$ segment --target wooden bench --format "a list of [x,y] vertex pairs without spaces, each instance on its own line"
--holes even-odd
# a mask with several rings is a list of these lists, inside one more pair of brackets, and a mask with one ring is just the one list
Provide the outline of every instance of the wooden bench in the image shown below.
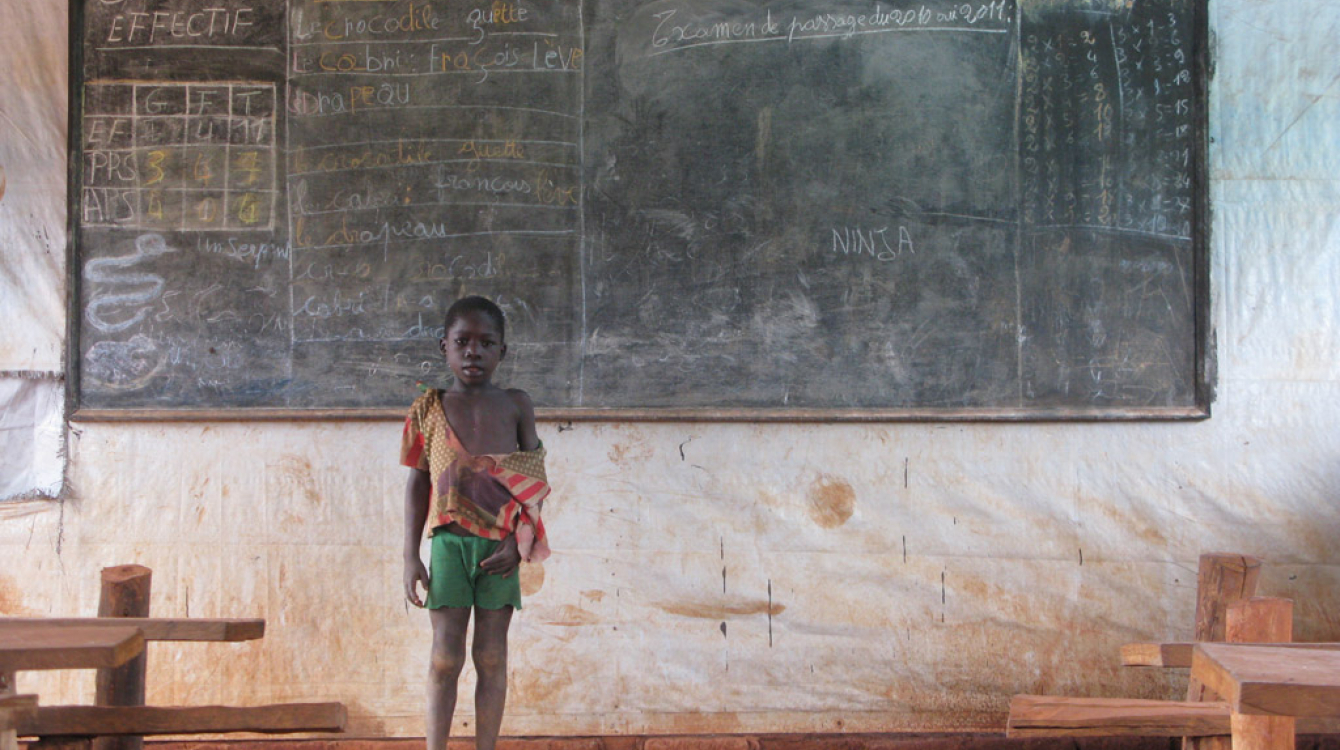
[[1294,750],[1297,717],[1340,717],[1340,653],[1327,650],[1307,650],[1258,645],[1207,643],[1197,645],[1193,654],[1192,675],[1226,700],[1231,711],[1232,750]]
[[0,617],[0,634],[9,629],[20,629],[26,625],[39,624],[45,627],[104,627],[109,628],[132,627],[140,629],[144,641],[237,642],[261,639],[265,631],[265,621],[261,619],[158,618],[118,617],[66,618]]
[[[1241,699],[1219,700],[1233,680],[1221,659],[1241,667],[1242,654],[1271,654],[1294,665],[1334,661],[1340,683],[1340,643],[1292,643],[1292,601],[1253,597],[1260,564],[1256,559],[1234,555],[1206,555],[1201,558],[1198,585],[1196,643],[1142,643],[1125,645],[1121,651],[1122,665],[1193,669],[1187,701],[1171,701],[1019,695],[1012,700],[1007,735],[1013,737],[1129,735],[1184,737],[1184,750],[1227,750],[1231,736],[1233,750],[1293,750],[1295,719],[1254,715],[1241,709]],[[1326,710],[1296,711],[1300,731],[1311,734],[1340,734],[1340,688],[1336,689],[1334,712]],[[1290,699],[1296,702],[1303,693],[1293,692]],[[1282,670],[1270,677],[1284,680]]]
[[347,719],[347,711],[341,703],[299,703],[244,707],[218,706],[165,707],[145,706],[41,706],[16,723],[19,736],[60,737],[131,736],[247,732],[274,734],[302,732],[343,732]]
[[[95,738],[103,738],[98,746],[114,750],[134,750],[145,735],[175,734],[344,732],[348,713],[342,703],[300,703],[242,707],[226,706],[144,706],[144,650],[146,641],[238,642],[260,639],[265,631],[264,619],[148,618],[149,569],[134,565],[103,569],[103,592],[98,618],[0,618],[0,700],[14,702],[12,710],[0,702],[0,750],[11,750],[15,736],[40,738],[30,747],[88,750]],[[98,668],[98,698],[95,706],[40,706],[34,696],[12,696],[13,672],[19,669]]]
[[1340,652],[1305,650],[1258,644],[1205,643],[1196,645],[1191,671],[1206,685],[1222,696],[1235,713],[1243,714],[1300,717],[1317,716],[1340,716]]
[[[1192,653],[1197,644],[1193,642],[1177,642],[1173,643],[1135,643],[1123,645],[1121,649],[1121,661],[1123,666],[1155,667],[1162,668],[1192,668]],[[1330,642],[1289,642],[1291,643],[1249,644],[1241,645],[1269,645],[1274,647],[1322,650],[1340,650],[1340,643]]]
[[[1051,696],[1017,695],[1011,700],[1008,731],[1010,737],[1105,736],[1156,736],[1175,737],[1230,736],[1232,707],[1228,703],[1219,701],[1172,701],[1117,698],[1090,698]],[[1309,734],[1340,734],[1340,720],[1328,717],[1299,718],[1298,731]]]

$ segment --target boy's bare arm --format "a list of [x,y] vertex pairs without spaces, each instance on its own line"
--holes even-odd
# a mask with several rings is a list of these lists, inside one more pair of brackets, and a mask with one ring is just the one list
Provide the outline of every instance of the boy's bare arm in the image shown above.
[[431,479],[428,472],[412,467],[406,484],[405,499],[404,570],[403,579],[406,597],[415,606],[422,607],[423,604],[415,584],[421,582],[426,592],[429,580],[428,572],[418,552],[428,514],[431,489]]
[[540,444],[537,432],[533,401],[526,392],[518,389],[513,389],[508,392],[519,411],[517,431],[517,439],[520,450],[529,451],[537,449]]

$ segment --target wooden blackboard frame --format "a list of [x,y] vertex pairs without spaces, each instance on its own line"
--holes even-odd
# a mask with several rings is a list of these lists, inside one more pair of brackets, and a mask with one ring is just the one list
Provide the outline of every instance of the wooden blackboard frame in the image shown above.
[[80,94],[83,78],[83,3],[79,0],[68,0],[68,41],[69,47],[67,107],[67,162],[66,179],[67,193],[66,304],[67,308],[65,360],[66,381],[65,386],[65,413],[71,421],[83,421],[87,416],[81,413],[80,392],[81,376],[80,321],[82,317],[82,278],[80,249],[78,236],[81,175],[82,133],[82,103]]
[[[541,422],[571,423],[580,422],[712,423],[1027,423],[1146,421],[1197,421],[1209,418],[1209,411],[1196,408],[1172,409],[1075,410],[931,409],[808,410],[746,409],[711,410],[701,409],[567,409],[537,408],[536,417]],[[96,423],[119,422],[337,422],[402,421],[406,411],[390,409],[245,409],[159,410],[125,410],[83,409],[74,413],[71,421]]]
[[[1193,421],[1209,419],[1214,398],[1216,358],[1212,340],[1209,259],[1210,238],[1208,89],[1211,72],[1207,0],[1192,1],[1194,62],[1195,66],[1192,143],[1195,154],[1190,170],[1193,183],[1193,305],[1195,348],[1194,404],[1188,407],[1152,408],[1068,407],[801,409],[773,408],[538,408],[537,417],[546,422],[593,422],[616,421],[673,422],[879,423],[884,422],[1028,422]],[[82,149],[83,27],[83,1],[72,0],[69,5],[69,111],[67,181],[67,279],[66,414],[75,422],[363,421],[395,421],[403,418],[403,410],[386,408],[216,408],[124,409],[88,408],[81,403],[81,301],[83,288],[80,240],[80,205],[83,170]]]

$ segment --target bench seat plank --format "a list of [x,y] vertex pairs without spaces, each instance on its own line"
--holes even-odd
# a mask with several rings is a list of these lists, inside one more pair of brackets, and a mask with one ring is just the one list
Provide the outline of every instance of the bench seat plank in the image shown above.
[[[1231,734],[1229,704],[1221,702],[1169,701],[1117,698],[1081,698],[1056,696],[1016,695],[1011,702],[1007,733],[1011,737],[1105,736],[1227,736]],[[1340,734],[1340,721],[1323,717],[1299,718],[1298,731],[1305,734]]]
[[[1192,664],[1192,656],[1195,642],[1182,642],[1180,643],[1134,643],[1126,644],[1121,647],[1121,657],[1123,666],[1137,666],[1171,668],[1190,668]],[[1340,643],[1328,642],[1298,643],[1256,644],[1234,644],[1239,646],[1268,645],[1280,647],[1325,650],[1340,650]]]
[[342,732],[347,722],[347,712],[343,704],[331,702],[279,704],[248,707],[213,706],[169,707],[141,706],[40,706],[30,722],[21,722],[18,728],[19,736],[87,735],[91,736],[189,734],[243,732],[268,733],[317,732]]
[[1009,737],[1066,736],[1195,736],[1228,735],[1230,731],[1230,710],[1226,703],[1209,702],[1165,701],[1117,698],[1085,698],[1027,695],[1015,695],[1011,702],[1007,733]]
[[238,642],[263,638],[266,620],[255,618],[234,619],[226,618],[38,618],[6,617],[0,619],[0,630],[39,624],[57,627],[119,627],[130,626],[140,628],[146,641]]

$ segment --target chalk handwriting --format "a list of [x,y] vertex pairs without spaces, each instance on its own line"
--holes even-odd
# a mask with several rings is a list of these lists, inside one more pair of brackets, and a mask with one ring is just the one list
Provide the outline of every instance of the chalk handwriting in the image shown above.
[[718,13],[700,17],[687,8],[672,7],[652,13],[655,24],[650,34],[649,45],[653,55],[711,45],[773,41],[793,43],[810,39],[834,38],[847,39],[862,35],[909,31],[1007,33],[1012,22],[1011,6],[1008,0],[995,0],[984,3],[963,3],[940,9],[924,4],[903,9],[888,8],[878,2],[869,13],[831,12],[775,16],[770,8],[760,16],[724,17]]
[[167,39],[204,39],[223,41],[240,38],[245,39],[255,25],[254,9],[247,7],[233,9],[210,7],[194,12],[181,11],[127,12],[113,16],[110,21],[105,41],[110,44],[152,45]]
[[883,262],[892,261],[905,254],[915,254],[915,248],[911,234],[906,226],[898,226],[895,232],[891,232],[891,227],[868,228],[845,226],[831,229],[832,253],[847,256],[867,256]]
[[262,242],[247,242],[235,237],[229,237],[223,241],[212,240],[207,236],[202,235],[197,238],[196,248],[198,252],[221,255],[244,263],[258,269],[262,263],[272,258],[283,260],[289,259],[292,250],[291,245]]

